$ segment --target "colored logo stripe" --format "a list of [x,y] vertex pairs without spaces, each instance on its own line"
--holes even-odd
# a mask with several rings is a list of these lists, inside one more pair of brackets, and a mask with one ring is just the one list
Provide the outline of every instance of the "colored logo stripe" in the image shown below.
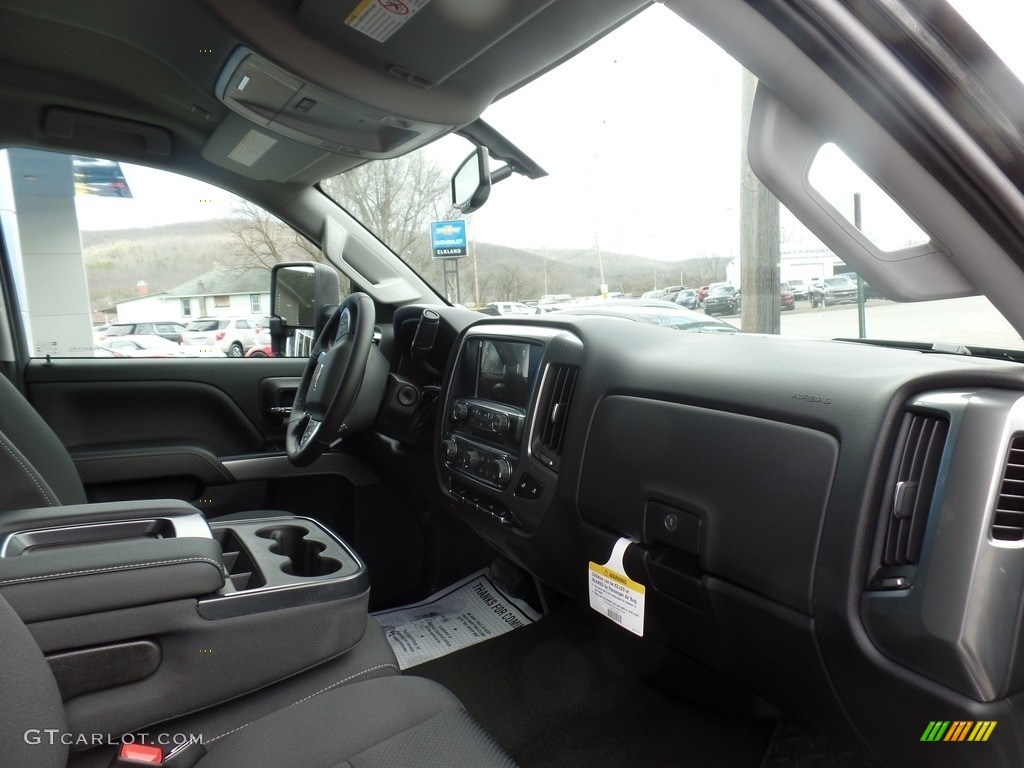
[[978,721],[968,737],[968,741],[987,741],[995,728],[997,721]]
[[943,740],[946,741],[963,741],[966,737],[973,722],[969,721],[953,721],[949,730]]
[[983,742],[988,740],[995,728],[997,721],[930,721],[920,739],[923,742],[936,742],[940,741],[953,742],[971,741],[976,742]]

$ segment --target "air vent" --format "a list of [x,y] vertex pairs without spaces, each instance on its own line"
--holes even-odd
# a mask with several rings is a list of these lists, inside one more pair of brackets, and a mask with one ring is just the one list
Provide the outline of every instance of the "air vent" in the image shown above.
[[1024,437],[1018,436],[1012,440],[1000,489],[991,535],[993,539],[1004,541],[1024,541]]
[[552,469],[557,471],[563,447],[565,431],[569,410],[577,379],[578,368],[564,365],[550,365],[547,370],[543,390],[540,395],[538,418],[533,449],[536,456]]
[[928,514],[932,501],[948,430],[948,421],[934,415],[909,412],[905,418],[895,456],[895,470],[889,486],[885,510],[888,522],[882,557],[882,566],[916,565],[919,560],[925,533]]

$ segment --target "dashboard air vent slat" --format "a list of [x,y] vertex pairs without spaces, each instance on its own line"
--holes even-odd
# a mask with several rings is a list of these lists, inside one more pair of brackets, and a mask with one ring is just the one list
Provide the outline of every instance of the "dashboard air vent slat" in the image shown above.
[[882,558],[882,566],[916,565],[919,560],[926,528],[928,514],[932,501],[948,430],[948,421],[935,415],[912,412],[907,414],[901,436],[901,441],[897,447],[895,472],[887,499],[887,527]]
[[991,534],[993,539],[1004,541],[1024,541],[1024,436],[1017,436],[1012,440],[999,494]]
[[541,394],[535,453],[551,468],[557,470],[563,447],[565,435],[565,428],[578,374],[578,368],[574,366],[558,365],[551,365],[546,373],[544,390]]

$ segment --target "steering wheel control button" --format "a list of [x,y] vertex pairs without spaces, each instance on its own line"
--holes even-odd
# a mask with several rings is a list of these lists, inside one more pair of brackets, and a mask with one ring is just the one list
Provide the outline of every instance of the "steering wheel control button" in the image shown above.
[[543,491],[543,484],[528,473],[524,473],[520,478],[515,487],[513,493],[516,497],[534,500],[540,497]]

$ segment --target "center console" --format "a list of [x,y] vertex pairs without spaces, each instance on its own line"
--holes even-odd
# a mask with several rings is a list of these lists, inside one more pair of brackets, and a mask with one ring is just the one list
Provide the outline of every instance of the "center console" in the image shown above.
[[471,327],[461,337],[445,386],[437,458],[442,488],[461,505],[504,525],[528,529],[535,528],[555,485],[562,447],[561,441],[582,354],[582,342],[572,333],[533,324],[482,324]]
[[283,516],[209,524],[193,506],[170,500],[78,505],[12,512],[0,526],[0,594],[19,613],[49,662],[64,700],[71,734],[124,733],[254,691],[345,652],[363,637],[367,619],[369,580],[363,563],[345,542],[310,518]]

